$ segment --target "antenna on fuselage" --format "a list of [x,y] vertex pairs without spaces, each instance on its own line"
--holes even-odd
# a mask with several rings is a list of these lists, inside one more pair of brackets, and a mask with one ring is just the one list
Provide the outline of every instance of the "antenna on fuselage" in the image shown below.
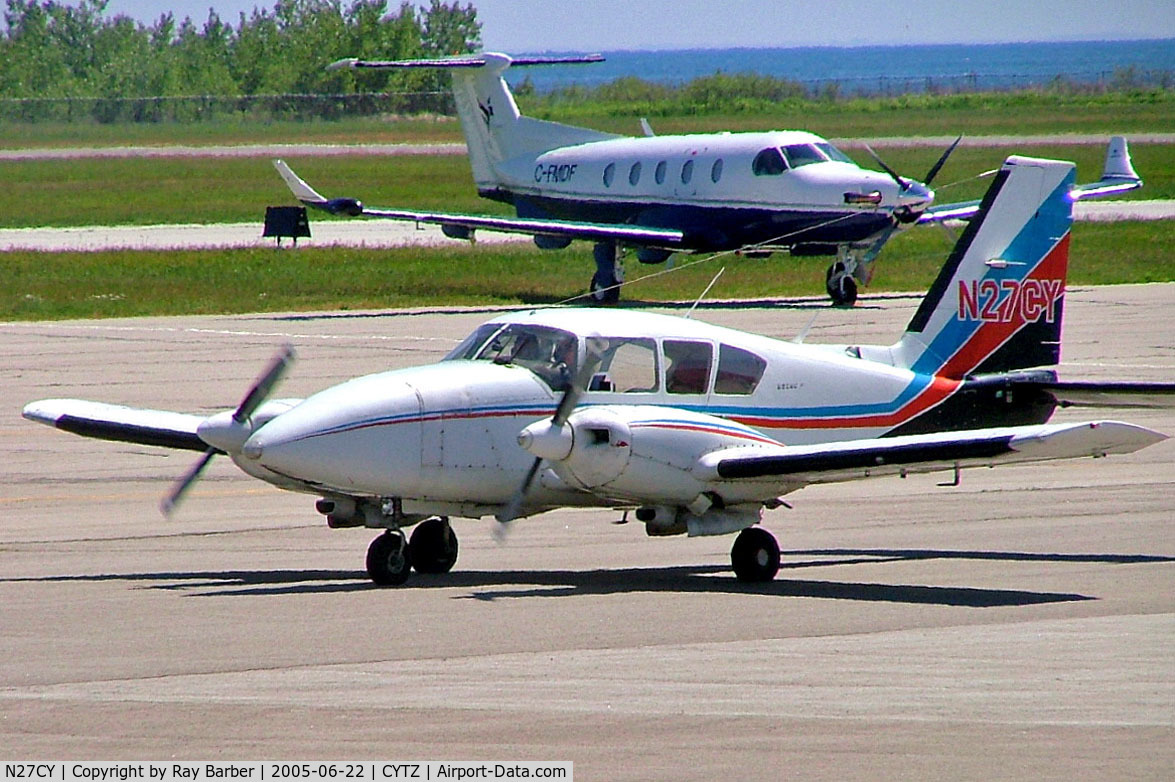
[[691,317],[694,311],[699,304],[705,297],[725,270],[725,266],[719,269],[719,270],[692,305],[684,316],[687,319]]
[[822,310],[817,310],[812,316],[808,322],[793,339],[792,342],[796,344],[802,344],[806,339],[821,311]]

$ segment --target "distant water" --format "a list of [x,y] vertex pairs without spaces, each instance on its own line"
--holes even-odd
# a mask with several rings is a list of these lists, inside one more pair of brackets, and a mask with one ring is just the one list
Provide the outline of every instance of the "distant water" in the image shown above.
[[606,62],[588,65],[521,68],[509,72],[511,82],[516,84],[528,76],[539,92],[576,84],[592,87],[629,75],[660,83],[679,84],[720,71],[727,73],[752,72],[800,82],[814,91],[834,82],[842,93],[887,93],[959,88],[990,89],[1045,84],[1059,77],[1082,83],[1109,82],[1125,69],[1133,69],[1135,76],[1153,83],[1175,84],[1175,39],[1156,40],[899,46],[774,48],[605,52]]

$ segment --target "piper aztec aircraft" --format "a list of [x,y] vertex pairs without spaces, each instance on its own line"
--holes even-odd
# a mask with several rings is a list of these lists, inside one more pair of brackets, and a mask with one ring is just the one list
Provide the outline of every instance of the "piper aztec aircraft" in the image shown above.
[[[918,223],[967,218],[976,212],[978,201],[931,208],[934,195],[930,185],[959,140],[949,147],[920,182],[900,176],[869,150],[885,173],[863,169],[825,139],[811,133],[792,131],[655,136],[627,137],[522,116],[502,75],[510,66],[601,61],[601,56],[514,59],[500,53],[434,60],[384,61],[340,60],[330,68],[450,68],[454,95],[479,195],[514,206],[517,217],[457,214],[367,207],[354,198],[324,198],[280,160],[274,164],[298,200],[331,213],[439,224],[447,236],[469,240],[478,228],[529,234],[542,249],[563,249],[574,239],[593,240],[596,269],[589,286],[597,303],[617,302],[623,277],[622,248],[632,248],[642,263],[662,263],[674,252],[740,251],[757,255],[783,249],[796,254],[837,255],[826,276],[826,289],[835,304],[854,303],[859,285],[868,283],[879,251],[897,231]],[[1142,186],[1131,165],[1125,140],[1112,140],[1101,182],[1074,188],[1074,197],[1105,195]]]
[[281,488],[315,495],[329,527],[384,528],[367,551],[367,572],[378,585],[403,583],[411,571],[445,573],[455,564],[459,547],[448,517],[496,517],[500,530],[521,517],[569,506],[632,510],[651,536],[737,534],[730,557],[739,579],[766,582],[777,574],[781,554],[776,538],[759,524],[763,510],[785,504],[781,497],[810,484],[915,472],[1132,452],[1166,438],[1156,431],[1115,421],[1046,424],[1056,405],[1078,404],[1166,405],[1175,397],[1175,384],[1060,382],[1057,376],[1075,166],[1066,162],[1012,156],[1007,160],[905,332],[892,346],[818,346],[785,342],[687,319],[630,311],[559,308],[506,314],[480,326],[437,364],[362,376],[300,400],[265,400],[293,357],[283,350],[235,410],[205,417],[74,400],[44,400],[27,405],[24,417],[85,436],[204,451],[195,468],[179,481],[164,506],[171,508],[213,456],[225,453],[246,473]]

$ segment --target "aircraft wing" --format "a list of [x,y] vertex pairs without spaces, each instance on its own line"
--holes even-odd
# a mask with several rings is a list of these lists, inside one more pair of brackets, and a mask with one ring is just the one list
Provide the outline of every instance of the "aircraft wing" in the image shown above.
[[[1075,201],[1088,198],[1095,198],[1118,194],[1141,188],[1144,183],[1133,168],[1126,139],[1121,136],[1113,136],[1108,145],[1101,179],[1096,182],[1076,185],[1070,192],[1070,197]],[[968,220],[978,212],[981,201],[975,200],[932,206],[926,209],[918,219],[918,223],[931,223],[949,220]]]
[[430,212],[366,207],[360,200],[349,198],[326,199],[294,173],[284,161],[275,160],[273,164],[295,197],[304,204],[336,215],[359,216],[440,225],[445,234],[453,238],[470,238],[475,230],[482,229],[503,232],[602,241],[614,241],[663,248],[678,248],[684,240],[684,233],[678,230],[615,224],[439,212]]
[[139,409],[116,405],[72,399],[49,399],[28,404],[23,411],[23,418],[86,437],[203,452],[209,449],[209,445],[198,437],[197,427],[206,419],[202,416],[147,409]]
[[996,465],[1128,453],[1166,439],[1164,434],[1142,427],[1113,420],[1070,424],[1051,424],[858,440],[809,446],[747,447],[720,450],[703,456],[698,463],[699,474],[716,481],[755,481],[785,492],[810,484],[840,482],[888,475]]

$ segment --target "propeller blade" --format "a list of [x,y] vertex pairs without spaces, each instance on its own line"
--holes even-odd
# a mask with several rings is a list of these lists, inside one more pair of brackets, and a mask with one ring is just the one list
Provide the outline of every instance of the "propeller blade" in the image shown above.
[[503,525],[519,517],[523,503],[542,465],[542,457],[536,457],[523,481],[502,511],[494,516]]
[[165,518],[170,518],[184,496],[218,452],[216,449],[208,449],[202,456],[183,476],[174,483],[169,493],[161,503],[160,508]]
[[909,183],[900,176],[882,160],[880,156],[866,143],[864,147],[868,153],[874,160],[898,185],[903,192],[909,187]]
[[923,181],[925,185],[929,186],[947,160],[961,141],[963,135],[959,135],[948,147],[928,172]]
[[254,384],[233,414],[233,419],[239,423],[244,423],[264,401],[292,363],[295,356],[295,352],[291,344],[286,344],[281,349]]

